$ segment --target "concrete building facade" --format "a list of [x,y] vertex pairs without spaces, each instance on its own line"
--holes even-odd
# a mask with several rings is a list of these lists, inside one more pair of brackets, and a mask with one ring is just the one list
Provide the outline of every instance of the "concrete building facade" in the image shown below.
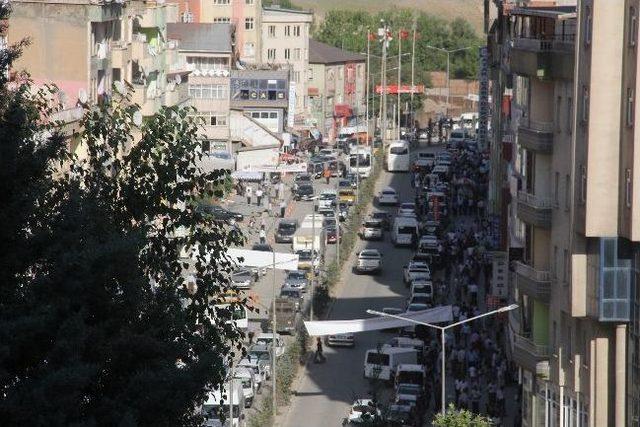
[[499,13],[489,32],[489,49],[492,60],[493,106],[491,151],[492,165],[491,209],[502,219],[503,245],[512,261],[512,297],[521,307],[511,315],[508,329],[510,358],[518,365],[522,390],[522,424],[528,426],[636,426],[639,420],[638,285],[640,249],[634,227],[640,220],[634,186],[640,185],[638,170],[634,165],[638,151],[634,129],[637,117],[635,108],[638,26],[638,1],[583,0],[553,5],[548,3],[495,1]]
[[294,113],[296,125],[304,126],[307,115],[308,100],[307,95],[309,60],[309,35],[313,16],[312,12],[286,9],[275,7],[263,8],[261,29],[262,39],[262,49],[261,56],[263,64],[274,64],[287,65],[291,73],[291,87],[292,95],[295,91],[295,106],[294,111],[289,111],[289,115]]
[[308,98],[308,110],[314,124],[328,140],[333,141],[337,133],[341,121],[352,119],[358,121],[364,120],[366,109],[366,57],[360,54],[346,51],[314,40],[309,40],[309,63],[307,92]]

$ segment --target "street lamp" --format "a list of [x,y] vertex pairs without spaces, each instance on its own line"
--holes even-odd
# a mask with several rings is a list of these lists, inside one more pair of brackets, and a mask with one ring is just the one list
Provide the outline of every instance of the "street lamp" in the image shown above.
[[447,56],[447,87],[446,110],[446,114],[448,117],[449,107],[450,85],[450,54],[461,51],[472,49],[474,46],[465,47],[449,50],[429,45],[425,45],[426,48],[432,49],[441,52],[445,53]]
[[428,327],[439,330],[441,334],[442,357],[441,364],[441,410],[442,414],[445,414],[446,402],[446,389],[445,385],[446,377],[446,371],[445,362],[446,358],[445,351],[445,332],[449,329],[493,314],[506,312],[518,308],[518,304],[513,304],[470,318],[445,326],[439,326],[424,322],[419,321],[401,316],[377,311],[369,309],[365,311],[369,314],[400,319],[412,323]]

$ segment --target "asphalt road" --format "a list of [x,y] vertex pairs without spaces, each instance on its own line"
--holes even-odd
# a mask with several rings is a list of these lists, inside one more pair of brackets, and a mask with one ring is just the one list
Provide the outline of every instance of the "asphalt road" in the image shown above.
[[[300,426],[313,427],[340,426],[350,406],[355,399],[370,397],[372,385],[368,380],[363,378],[363,365],[365,352],[387,342],[394,334],[375,331],[357,334],[355,348],[325,348],[326,364],[309,364],[303,373],[290,407],[281,409],[284,413],[278,421],[278,425],[296,427]],[[412,254],[412,249],[396,248],[390,243],[389,235],[385,234],[383,242],[358,242],[357,251],[367,248],[377,248],[383,253],[383,271],[379,276],[354,275],[349,268],[342,276],[342,284],[331,312],[330,318],[335,320],[368,317],[366,309],[380,310],[385,307],[395,307],[404,308],[408,292],[402,280],[402,266],[407,263]],[[377,184],[377,191],[389,185],[399,193],[401,201],[413,201],[414,193],[410,183],[411,173],[390,173],[384,172]],[[418,149],[422,151],[440,151],[437,147]],[[392,213],[396,208],[383,208]],[[383,393],[391,392],[387,388]]]

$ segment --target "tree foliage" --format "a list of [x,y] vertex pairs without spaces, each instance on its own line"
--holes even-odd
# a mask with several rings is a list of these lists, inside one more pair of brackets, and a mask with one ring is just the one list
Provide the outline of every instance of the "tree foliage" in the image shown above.
[[262,4],[263,4],[264,7],[281,6],[280,7],[285,9],[300,10],[301,8],[293,3],[289,0],[263,0]]
[[488,419],[480,415],[474,414],[469,411],[463,409],[458,411],[453,404],[450,404],[445,415],[438,413],[433,422],[434,427],[490,427],[491,423]]
[[[0,72],[0,204],[2,261],[0,265],[0,417],[5,425],[75,425],[201,425],[198,409],[208,389],[219,387],[226,374],[226,366],[239,346],[240,333],[230,321],[235,303],[229,308],[215,307],[231,287],[229,278],[232,262],[225,256],[227,246],[241,242],[242,236],[225,224],[200,214],[191,202],[223,182],[225,172],[204,173],[198,168],[199,129],[183,109],[167,108],[138,126],[135,118],[138,107],[123,97],[85,108],[79,134],[69,135],[62,124],[54,122],[56,88],[35,91],[26,75],[9,82]],[[0,70],[10,65],[23,44],[1,51]],[[87,153],[80,158],[69,154],[70,140],[76,140]],[[191,248],[191,257],[179,258],[182,249]],[[0,23],[8,12],[5,5],[0,5]],[[198,286],[185,287],[186,277]]]
[[[402,53],[411,52],[414,21],[416,30],[415,83],[430,86],[429,71],[446,71],[447,54],[427,47],[431,46],[451,50],[470,47],[469,49],[451,54],[450,70],[452,78],[476,79],[478,71],[478,49],[484,43],[475,33],[471,25],[463,19],[459,18],[449,22],[426,13],[405,9],[393,9],[373,14],[364,10],[335,9],[328,12],[322,22],[314,29],[313,36],[316,40],[354,52],[367,52],[367,31],[376,34],[382,18],[393,33],[393,40],[389,43],[387,69],[387,84],[395,84],[397,80],[397,70],[390,70],[398,66],[398,30],[402,29],[410,31],[409,39],[402,40]],[[379,58],[382,54],[382,43],[376,40],[371,42],[370,49],[372,56],[370,65],[372,85],[379,85],[381,80]],[[411,83],[411,59],[407,56],[402,59],[402,84]],[[409,102],[410,96],[403,94],[401,103]],[[376,97],[372,97],[374,104],[371,110],[376,111],[379,106],[375,104]],[[419,108],[420,101],[416,100],[415,108]]]

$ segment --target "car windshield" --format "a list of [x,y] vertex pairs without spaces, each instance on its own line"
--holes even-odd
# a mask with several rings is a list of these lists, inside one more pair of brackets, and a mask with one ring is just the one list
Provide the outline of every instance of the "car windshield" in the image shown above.
[[413,210],[415,209],[415,204],[411,203],[402,203],[400,207],[400,209],[404,209]]
[[295,179],[296,182],[299,182],[310,181],[311,179],[310,175],[297,175]]
[[431,287],[427,285],[414,285],[413,290],[414,293],[419,294],[426,294],[431,293]]
[[420,394],[420,388],[417,386],[409,385],[405,384],[401,384],[398,386],[397,393],[399,395],[411,395],[416,396]]
[[416,232],[416,227],[408,226],[401,226],[403,227],[398,227],[398,234],[415,234]]
[[351,182],[346,180],[342,180],[338,182],[338,187],[349,187],[351,186]]
[[301,185],[299,188],[300,191],[305,192],[313,192],[313,187],[310,185]]
[[396,195],[395,191],[391,190],[383,190],[382,193],[383,195],[394,196]]
[[324,193],[320,195],[320,199],[323,200],[335,200],[336,198],[336,194],[334,193]]
[[298,279],[298,280],[302,279],[306,279],[306,273],[302,271],[292,271],[288,273],[287,279]]
[[311,251],[300,251],[298,252],[299,258],[299,260],[305,260],[305,261],[313,259],[312,258],[312,256]]
[[366,363],[370,364],[379,365],[388,365],[389,363],[389,356],[388,354],[373,352],[371,352],[367,354],[367,356]]
[[280,223],[278,227],[278,230],[281,232],[295,232],[296,228],[296,225],[293,223]]
[[383,212],[375,212],[371,214],[372,218],[381,219],[385,219],[387,216],[387,214]]
[[380,228],[381,225],[379,221],[366,221],[363,225],[367,228]]
[[377,252],[371,251],[362,251],[359,256],[361,257],[359,258],[379,258],[379,254]]
[[252,250],[259,251],[271,252],[272,250],[272,249],[269,245],[263,244],[257,244],[252,247]]
[[235,280],[247,280],[251,278],[251,272],[247,270],[243,270],[243,271],[234,272],[232,278]]
[[350,166],[353,167],[369,167],[370,165],[370,156],[367,154],[360,154],[358,155],[352,155],[350,158]]
[[400,155],[404,155],[408,154],[408,148],[401,146],[399,147],[391,147],[389,151],[391,153],[389,154]]
[[289,289],[282,289],[280,294],[282,297],[291,298],[299,298],[300,296],[299,292],[295,290]]
[[412,303],[422,304],[426,304],[430,302],[428,296],[416,295],[411,299]]

